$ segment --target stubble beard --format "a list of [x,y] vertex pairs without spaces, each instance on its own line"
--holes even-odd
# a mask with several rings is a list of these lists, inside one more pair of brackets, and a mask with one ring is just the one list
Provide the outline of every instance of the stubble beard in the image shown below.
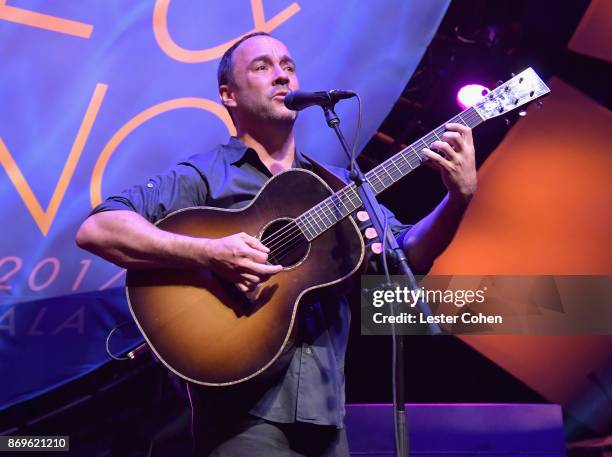
[[[272,104],[268,106],[268,110],[270,120],[275,120],[287,122],[295,122],[297,115],[297,111],[290,110],[284,106],[284,102],[278,99],[272,99]],[[281,106],[276,106],[277,103]]]
[[[273,123],[277,123],[283,126],[292,126],[295,122],[297,118],[297,112],[289,110],[283,107],[278,107],[267,105],[261,109],[258,114],[262,121],[265,121]],[[278,103],[277,101],[273,100],[273,103]]]
[[[251,100],[250,109],[242,111],[242,119],[249,124],[254,126],[265,124],[279,128],[284,130],[292,128],[297,118],[298,113],[284,107],[282,100],[266,99],[261,99],[258,101]],[[275,105],[280,103],[280,106]],[[244,106],[249,106],[245,104]]]

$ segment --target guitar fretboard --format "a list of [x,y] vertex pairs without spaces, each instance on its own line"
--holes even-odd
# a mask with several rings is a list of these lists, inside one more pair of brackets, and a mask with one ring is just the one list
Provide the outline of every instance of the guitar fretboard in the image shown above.
[[[442,140],[442,135],[446,130],[445,125],[449,123],[458,123],[473,128],[483,122],[477,111],[472,107],[465,110],[413,143],[365,174],[365,176],[373,191],[377,195],[420,166],[427,158],[419,152],[423,149],[428,148],[435,140]],[[355,188],[355,184],[351,183],[301,215],[295,221],[306,238],[311,241],[362,206],[362,202]]]

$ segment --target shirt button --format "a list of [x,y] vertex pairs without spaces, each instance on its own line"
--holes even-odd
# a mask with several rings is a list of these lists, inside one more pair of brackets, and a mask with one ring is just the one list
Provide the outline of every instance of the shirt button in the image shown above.
[[147,185],[148,188],[153,188],[154,186],[150,181]]
[[306,354],[311,355],[312,355],[312,350],[310,346],[306,346],[304,349],[306,353]]

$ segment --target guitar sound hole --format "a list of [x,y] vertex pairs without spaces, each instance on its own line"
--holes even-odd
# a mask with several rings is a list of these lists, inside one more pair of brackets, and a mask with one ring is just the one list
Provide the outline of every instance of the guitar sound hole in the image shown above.
[[260,239],[270,250],[268,257],[269,263],[276,265],[281,265],[285,268],[289,268],[298,264],[307,256],[310,245],[308,241],[303,235],[294,220],[288,219],[280,219],[272,222],[264,229]]

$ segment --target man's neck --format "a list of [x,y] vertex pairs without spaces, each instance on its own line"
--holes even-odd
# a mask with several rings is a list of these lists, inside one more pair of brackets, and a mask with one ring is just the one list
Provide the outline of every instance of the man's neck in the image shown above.
[[260,159],[272,174],[276,174],[287,169],[291,168],[295,155],[295,141],[292,129],[280,130],[275,128],[272,132],[267,132],[263,128],[261,132],[238,131],[238,139],[247,146],[255,150]]

